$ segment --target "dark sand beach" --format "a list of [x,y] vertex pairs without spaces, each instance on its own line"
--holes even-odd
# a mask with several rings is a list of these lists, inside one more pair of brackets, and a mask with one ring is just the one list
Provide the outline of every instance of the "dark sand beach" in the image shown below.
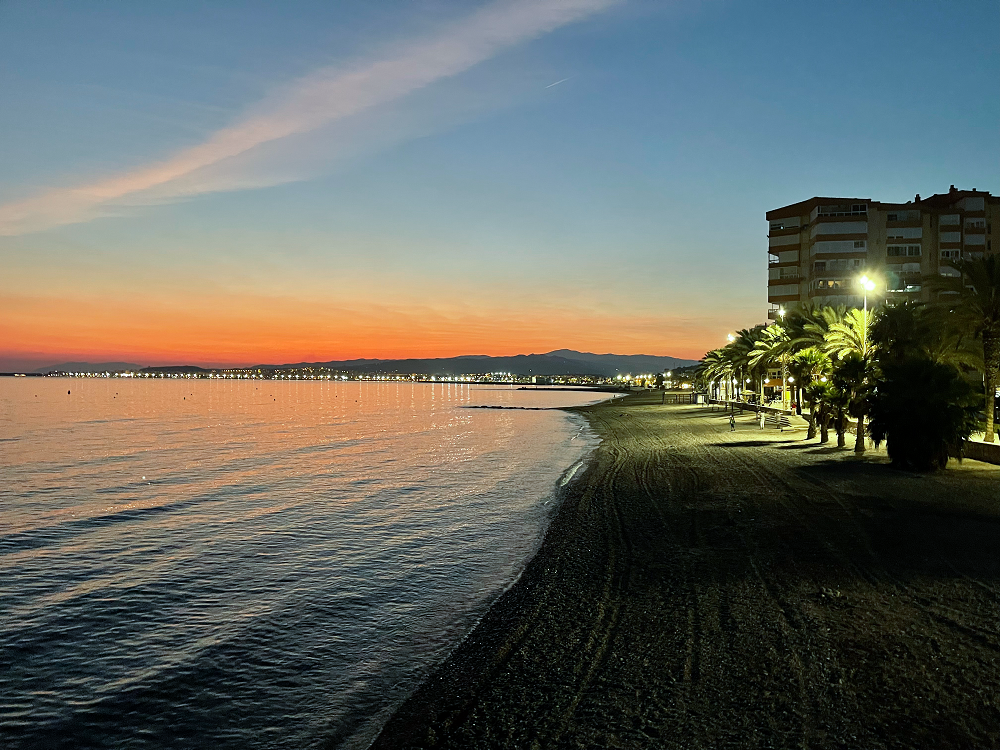
[[1000,748],[1000,468],[971,461],[933,476],[896,472],[878,455],[858,462],[851,452],[805,442],[803,433],[762,432],[748,415],[731,434],[727,416],[695,406],[661,406],[659,397],[638,396],[581,410],[603,439],[588,470],[572,483],[539,551],[515,586],[498,601],[466,641],[397,712],[374,743],[374,748]]

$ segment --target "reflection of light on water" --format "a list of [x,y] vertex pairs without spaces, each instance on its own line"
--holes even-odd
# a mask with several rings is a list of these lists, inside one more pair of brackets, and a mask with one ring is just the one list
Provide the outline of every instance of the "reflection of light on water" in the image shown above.
[[[0,540],[0,651],[16,646],[27,654],[0,683],[0,724],[28,705],[38,727],[56,720],[84,744],[138,746],[137,733],[183,730],[218,747],[306,747],[339,726],[355,727],[344,747],[364,747],[382,719],[473,626],[493,598],[511,584],[541,540],[553,492],[576,477],[593,440],[579,416],[550,409],[604,398],[594,393],[541,392],[452,384],[202,380],[79,381],[69,406],[56,378],[0,381],[0,401],[11,416],[0,422],[0,474],[16,478],[5,490]],[[462,406],[499,404],[515,408],[467,410]]]

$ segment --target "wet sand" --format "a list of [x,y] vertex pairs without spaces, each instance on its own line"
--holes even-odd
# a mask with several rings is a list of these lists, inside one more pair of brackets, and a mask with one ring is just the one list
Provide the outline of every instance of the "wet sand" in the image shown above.
[[731,434],[727,415],[695,406],[662,406],[658,394],[580,409],[603,439],[589,468],[572,483],[540,549],[516,585],[496,603],[473,633],[389,721],[373,748],[981,748],[1000,747],[1000,467],[969,461],[931,477],[895,472],[877,455],[858,462],[850,452],[805,441],[803,433],[761,432],[748,414]]

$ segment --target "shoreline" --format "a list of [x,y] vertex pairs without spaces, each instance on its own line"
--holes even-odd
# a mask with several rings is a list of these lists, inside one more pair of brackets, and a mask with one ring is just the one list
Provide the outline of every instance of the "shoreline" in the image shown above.
[[572,473],[568,481],[561,485],[562,478],[581,462],[570,465],[556,483],[556,504],[539,548],[510,587],[500,595],[466,637],[393,714],[370,745],[369,750],[408,747],[434,747],[439,740],[435,726],[448,727],[460,721],[490,675],[500,668],[531,626],[530,620],[535,614],[533,600],[541,593],[538,588],[545,585],[546,572],[557,562],[565,542],[573,533],[574,520],[567,506],[577,507],[590,474],[594,472],[604,438],[586,413],[590,410],[622,402],[613,397],[595,404],[572,407],[544,407],[578,414],[599,439],[598,445],[582,459],[582,466]]
[[934,476],[907,475],[889,468],[879,455],[858,462],[851,453],[804,442],[803,436],[758,431],[748,417],[730,434],[727,417],[690,406],[661,406],[658,399],[639,395],[568,410],[583,415],[601,441],[563,494],[539,549],[515,583],[492,606],[469,635],[393,715],[370,747],[744,747],[748,746],[987,747],[1000,745],[1000,670],[995,666],[1000,647],[1000,563],[993,552],[1000,525],[995,499],[1000,470],[971,460]]

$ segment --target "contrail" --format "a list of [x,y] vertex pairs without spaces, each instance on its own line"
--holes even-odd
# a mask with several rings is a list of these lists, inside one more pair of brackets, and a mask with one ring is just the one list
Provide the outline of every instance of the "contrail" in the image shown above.
[[560,84],[571,79],[573,77],[572,76],[560,80],[546,86],[543,88],[550,88]]
[[[0,206],[0,235],[16,235],[60,225],[88,221],[124,199],[141,199],[141,193],[154,189],[158,202],[215,191],[217,186],[193,185],[183,179],[205,168],[280,139],[310,131],[399,98],[439,80],[457,75],[514,45],[522,43],[615,5],[622,0],[500,0],[447,27],[441,33],[403,46],[392,55],[353,67],[322,68],[302,78],[259,103],[253,112],[211,135],[205,142],[182,150],[167,159],[72,188],[54,189],[34,197]],[[230,189],[261,186],[259,182],[235,186]]]

